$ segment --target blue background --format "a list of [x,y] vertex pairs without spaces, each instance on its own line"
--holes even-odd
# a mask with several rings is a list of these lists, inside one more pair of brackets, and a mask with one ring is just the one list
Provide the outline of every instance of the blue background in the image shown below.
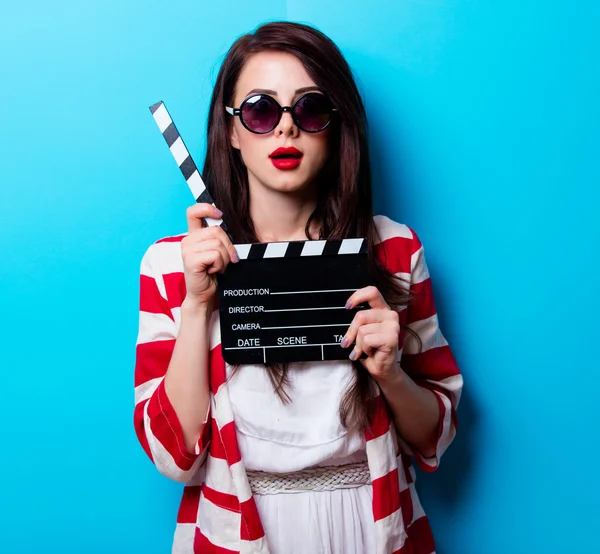
[[599,205],[600,43],[598,2],[475,0],[332,1],[160,2],[55,0],[5,3],[0,20],[0,216],[1,354],[0,551],[8,553],[169,553],[181,487],[157,473],[136,441],[132,425],[134,345],[136,339],[139,261],[146,247],[158,237],[185,231],[185,209],[192,199],[146,107],[164,99],[196,160],[201,161],[209,95],[222,57],[235,38],[266,20],[285,19],[313,23],[337,42],[354,69],[370,115],[378,210],[415,228],[425,244],[443,329],[465,374],[466,390],[460,410],[461,432],[435,475],[421,475],[421,493],[439,544],[438,554],[596,553],[600,487],[595,462],[599,451],[596,401],[600,386],[597,339],[599,234],[595,217]]

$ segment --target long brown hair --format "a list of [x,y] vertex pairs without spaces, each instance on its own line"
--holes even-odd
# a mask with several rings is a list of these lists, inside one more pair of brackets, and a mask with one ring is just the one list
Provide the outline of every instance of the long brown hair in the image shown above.
[[[374,246],[378,239],[372,211],[371,173],[367,137],[367,122],[364,106],[349,66],[337,46],[321,32],[309,26],[288,22],[275,22],[261,25],[252,33],[241,36],[230,48],[221,66],[213,92],[208,119],[207,148],[203,171],[203,177],[216,205],[224,212],[229,231],[236,243],[249,243],[258,241],[249,212],[249,195],[247,171],[239,152],[230,145],[230,120],[223,107],[232,105],[237,81],[246,61],[252,55],[266,51],[278,51],[292,54],[298,58],[318,87],[329,97],[339,114],[332,135],[332,152],[319,178],[319,195],[317,205],[306,224],[306,236],[310,239],[309,229],[316,225],[320,229],[318,238],[331,239],[365,237],[369,243],[369,262],[371,278],[391,307],[397,308],[408,303],[411,297],[406,288],[374,255]],[[353,362],[355,379],[343,397],[340,406],[340,418],[345,427],[365,427],[370,422],[374,381],[360,362]],[[266,367],[276,392],[283,401],[290,401],[284,389],[288,384],[286,364],[270,364]]]

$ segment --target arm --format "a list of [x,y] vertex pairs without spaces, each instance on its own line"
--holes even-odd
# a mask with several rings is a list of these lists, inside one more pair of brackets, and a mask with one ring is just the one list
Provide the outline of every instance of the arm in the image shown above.
[[[413,454],[422,469],[430,471],[437,467],[440,457],[455,436],[456,424],[455,409],[458,403],[462,386],[462,379],[448,345],[440,331],[431,289],[431,282],[424,258],[423,247],[413,231],[410,238],[390,241],[388,253],[397,259],[393,263],[409,278],[414,299],[408,308],[399,313],[392,311],[375,287],[367,287],[356,292],[349,299],[349,307],[368,301],[371,309],[357,313],[341,345],[357,342],[350,356],[352,360],[360,358],[362,351],[368,356],[360,361],[378,383],[390,409],[394,423],[404,450]],[[407,334],[402,348],[403,332],[399,331],[401,320],[420,338],[422,349],[411,334]]]
[[433,392],[416,384],[400,367],[394,376],[386,380],[378,381],[381,391],[385,398],[390,409],[397,432],[404,440],[420,452],[425,457],[429,458],[435,456],[440,416],[440,408],[437,400]]
[[185,299],[182,305],[181,312],[181,325],[172,356],[165,378],[165,391],[172,404],[181,424],[183,435],[184,445],[189,451],[193,451],[198,443],[207,420],[210,402],[208,361],[209,347],[209,327],[212,310],[208,307]]
[[424,248],[415,232],[411,230],[412,236],[410,243],[410,291],[414,298],[402,315],[408,327],[419,337],[421,344],[410,334],[406,333],[400,360],[401,373],[405,383],[412,383],[436,402],[438,415],[431,442],[426,445],[417,441],[413,441],[410,435],[404,435],[397,416],[394,417],[400,437],[406,442],[405,449],[412,452],[419,466],[426,471],[433,471],[438,467],[440,458],[455,437],[457,424],[456,411],[460,398],[463,382],[458,366],[450,348],[440,328],[434,300],[431,279],[425,258]]
[[[208,313],[182,306],[179,333],[167,299],[160,291],[164,286],[161,273],[154,268],[153,261],[155,247],[151,247],[142,260],[140,282],[140,314],[139,331],[136,349],[134,422],[137,436],[144,449],[159,471],[171,479],[184,482],[190,479],[205,458],[209,441],[208,408]],[[189,408],[194,394],[196,407]],[[177,248],[179,244],[173,243],[163,246]],[[187,383],[190,391],[181,393]]]
[[367,357],[360,361],[377,382],[391,412],[397,432],[401,437],[428,457],[434,455],[440,416],[439,406],[434,394],[415,383],[400,367],[398,361],[400,334],[399,314],[390,309],[377,288],[371,286],[359,290],[350,297],[349,304],[353,306],[365,302],[372,308],[357,313],[342,343],[342,347],[355,340],[356,344],[349,358],[356,361],[364,351]]
[[153,254],[158,245],[150,248],[142,260],[140,296],[140,331],[138,339],[136,366],[136,405],[134,418],[138,437],[145,450],[161,472],[177,481],[188,481],[206,457],[210,434],[209,416],[210,396],[209,382],[210,330],[216,286],[215,273],[224,271],[230,261],[238,262],[236,251],[221,226],[203,227],[204,217],[219,218],[223,215],[213,205],[200,203],[192,206],[187,211],[188,235],[179,242],[162,243],[159,248],[174,249],[162,256],[172,264],[165,271],[172,278],[174,273],[180,273],[183,259],[183,290],[177,292],[185,298],[176,302],[178,308],[181,304],[181,322],[178,330],[167,297],[160,292],[165,289],[165,274],[157,269],[158,262],[153,262]]

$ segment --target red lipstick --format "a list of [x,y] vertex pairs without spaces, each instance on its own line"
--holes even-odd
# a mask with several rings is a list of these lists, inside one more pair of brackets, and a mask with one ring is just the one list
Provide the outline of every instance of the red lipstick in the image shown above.
[[289,147],[285,148],[281,147],[273,151],[269,156],[273,165],[278,169],[283,170],[288,170],[297,168],[300,164],[302,159],[303,153],[293,147]]

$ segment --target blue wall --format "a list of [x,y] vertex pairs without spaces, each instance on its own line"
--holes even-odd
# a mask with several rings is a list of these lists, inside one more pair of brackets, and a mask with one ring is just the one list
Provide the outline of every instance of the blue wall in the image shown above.
[[461,433],[435,475],[421,476],[422,497],[443,554],[595,553],[600,486],[595,466],[598,432],[593,405],[600,387],[597,340],[599,231],[593,219],[600,202],[599,8],[597,2],[443,0],[383,2],[293,0],[240,2],[157,2],[40,0],[6,4],[0,18],[0,240],[2,417],[0,421],[0,551],[8,553],[168,553],[181,486],[158,475],[137,444],[132,427],[133,372],[139,262],[144,249],[156,238],[185,230],[185,210],[191,199],[146,107],[163,98],[192,151],[200,161],[209,94],[222,55],[238,35],[269,19],[288,19],[313,23],[336,40],[356,72],[370,116],[379,209],[417,229],[426,246],[443,327],[464,372],[467,386],[460,411]]

